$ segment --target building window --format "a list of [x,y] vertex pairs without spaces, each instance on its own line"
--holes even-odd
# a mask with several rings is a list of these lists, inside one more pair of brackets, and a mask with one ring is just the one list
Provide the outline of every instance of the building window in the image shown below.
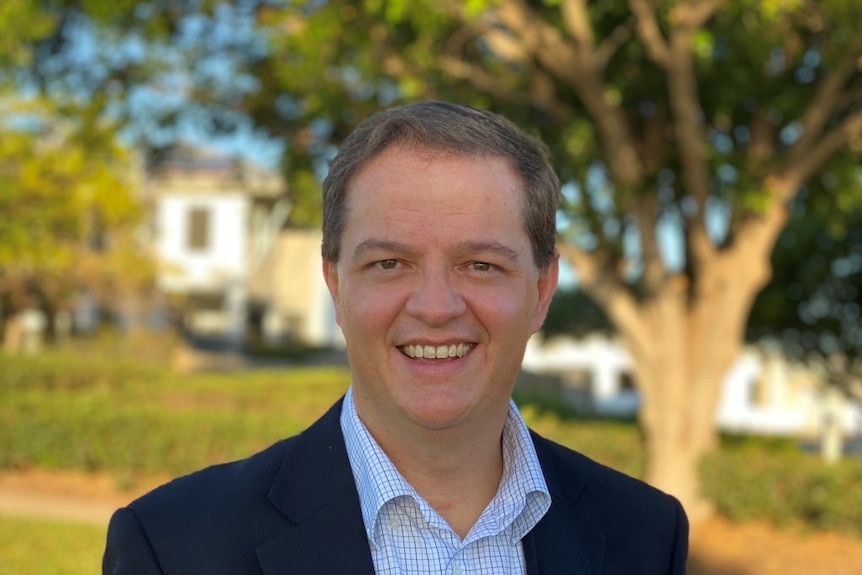
[[203,250],[207,249],[209,245],[210,227],[210,212],[205,208],[198,207],[193,208],[189,211],[188,226],[188,248],[192,250]]

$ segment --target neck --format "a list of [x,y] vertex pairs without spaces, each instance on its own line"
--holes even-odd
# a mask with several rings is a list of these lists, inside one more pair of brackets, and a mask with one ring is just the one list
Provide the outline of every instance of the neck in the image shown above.
[[507,412],[496,422],[486,424],[477,429],[453,429],[441,430],[413,429],[409,432],[375,428],[363,419],[370,432],[394,465],[411,485],[447,522],[460,537],[464,538],[497,492],[503,474],[502,432]]

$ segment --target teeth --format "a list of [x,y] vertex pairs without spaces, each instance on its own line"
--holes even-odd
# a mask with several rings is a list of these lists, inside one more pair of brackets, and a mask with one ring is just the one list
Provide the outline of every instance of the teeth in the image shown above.
[[401,348],[404,353],[412,358],[444,359],[458,357],[462,357],[472,348],[472,344],[466,343],[434,346],[428,345],[406,345]]

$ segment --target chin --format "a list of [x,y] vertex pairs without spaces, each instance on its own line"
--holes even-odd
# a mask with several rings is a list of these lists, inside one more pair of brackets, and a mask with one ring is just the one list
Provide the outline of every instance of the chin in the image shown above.
[[406,410],[410,415],[411,419],[424,428],[434,430],[448,429],[456,426],[469,417],[473,407],[473,403],[463,400],[454,400],[450,398],[437,398],[432,400],[427,399],[409,406]]

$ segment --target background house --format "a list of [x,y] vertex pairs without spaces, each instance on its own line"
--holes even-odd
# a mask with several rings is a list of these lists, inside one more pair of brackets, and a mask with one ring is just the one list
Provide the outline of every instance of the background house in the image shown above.
[[320,232],[315,230],[293,230],[284,228],[290,208],[283,177],[247,163],[197,149],[179,147],[147,172],[146,190],[152,211],[151,239],[158,266],[157,288],[169,297],[171,306],[186,334],[198,343],[238,349],[256,345],[273,345],[290,342],[313,346],[337,345],[339,341],[328,295],[320,275]]
[[[724,431],[811,438],[820,437],[829,426],[846,436],[862,434],[862,409],[857,401],[836,392],[836,388],[827,384],[824,374],[804,364],[790,361],[777,350],[766,347],[748,347],[725,376],[716,417],[716,425]],[[625,348],[613,339],[601,336],[582,338],[555,337],[545,341],[536,335],[528,345],[523,364],[525,371],[552,377],[559,383],[550,392],[556,394],[572,407],[583,412],[606,416],[631,417],[636,415],[639,405],[639,396],[631,381],[631,360]]]

